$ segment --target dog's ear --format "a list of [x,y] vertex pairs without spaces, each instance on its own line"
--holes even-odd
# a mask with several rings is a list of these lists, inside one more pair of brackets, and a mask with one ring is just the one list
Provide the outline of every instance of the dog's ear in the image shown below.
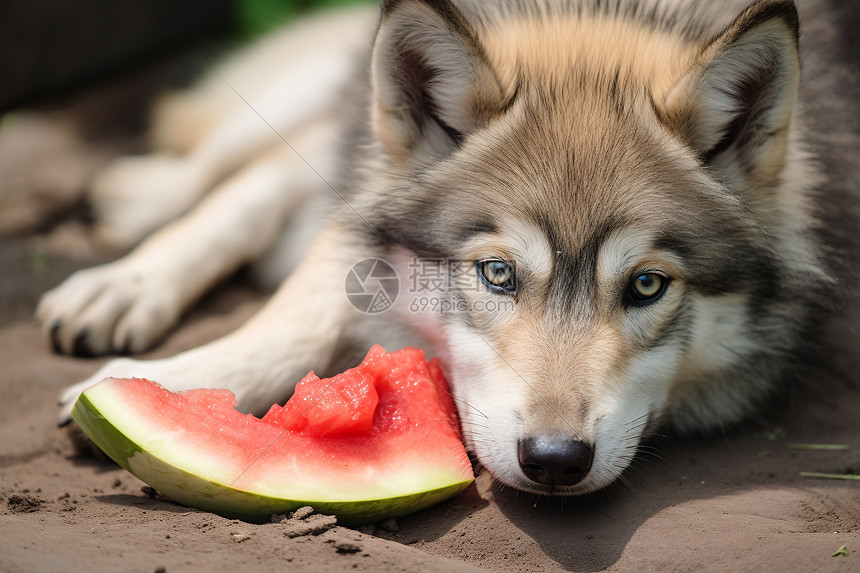
[[704,48],[692,69],[668,95],[664,119],[669,127],[692,147],[713,170],[730,180],[750,177],[762,183],[773,181],[784,165],[788,135],[800,74],[798,46],[798,15],[792,0],[760,0],[750,6]]
[[505,107],[503,91],[473,28],[458,9],[447,0],[384,0],[372,56],[373,115],[375,134],[385,149],[394,157],[408,162],[447,154],[467,136],[484,125]]

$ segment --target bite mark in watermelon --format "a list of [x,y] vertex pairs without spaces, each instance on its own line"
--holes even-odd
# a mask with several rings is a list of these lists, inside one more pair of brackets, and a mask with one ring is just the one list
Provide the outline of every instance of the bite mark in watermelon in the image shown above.
[[255,522],[307,505],[336,516],[345,524],[365,523],[415,512],[460,492],[473,481],[473,472],[462,442],[454,407],[437,359],[426,363],[422,350],[407,348],[389,354],[379,345],[372,347],[362,364],[330,379],[319,379],[312,371],[296,387],[294,395],[284,406],[275,404],[263,418],[238,412],[234,395],[228,390],[200,389],[174,393],[149,380],[108,378],[83,392],[71,414],[98,447],[132,474],[181,504]]

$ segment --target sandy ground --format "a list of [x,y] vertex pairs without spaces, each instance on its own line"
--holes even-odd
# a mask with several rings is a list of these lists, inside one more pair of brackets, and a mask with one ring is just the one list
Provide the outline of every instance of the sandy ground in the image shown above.
[[[38,296],[76,269],[97,261],[74,223],[54,224],[78,210],[77,201],[88,175],[119,149],[135,148],[133,140],[90,135],[84,140],[65,120],[111,98],[103,91],[76,100],[59,111],[7,118],[0,133],[0,292],[0,514],[0,572],[231,571],[277,568],[294,570],[453,571],[482,569],[498,571],[860,571],[860,482],[807,478],[799,472],[843,473],[860,471],[860,385],[845,374],[823,375],[775,403],[769,415],[725,435],[703,439],[658,438],[615,486],[588,497],[560,500],[540,499],[501,487],[484,473],[461,496],[413,516],[356,530],[342,527],[319,515],[257,526],[182,507],[142,489],[143,484],[111,463],[76,454],[68,435],[55,427],[55,399],[62,388],[92,373],[103,361],[53,356],[31,318]],[[259,308],[265,297],[239,278],[206,297],[152,356],[170,355],[228,332]],[[807,451],[787,448],[793,442],[850,445],[843,451]],[[847,353],[838,371],[858,372],[858,355]],[[844,545],[848,555],[831,556]]]

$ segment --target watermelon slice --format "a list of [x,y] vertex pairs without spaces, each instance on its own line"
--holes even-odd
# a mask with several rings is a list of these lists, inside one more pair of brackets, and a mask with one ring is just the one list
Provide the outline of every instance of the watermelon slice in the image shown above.
[[108,378],[83,392],[71,414],[88,436],[110,457],[141,480],[181,504],[248,521],[262,521],[308,504],[320,512],[337,515],[341,523],[356,524],[409,514],[457,494],[473,481],[473,472],[462,443],[454,406],[437,360],[427,363],[421,350],[408,348],[389,354],[379,345],[372,347],[362,364],[330,379],[320,379],[311,372],[297,385],[294,395],[283,407],[275,404],[263,418],[238,412],[234,395],[227,390],[199,389],[174,393],[149,380]]

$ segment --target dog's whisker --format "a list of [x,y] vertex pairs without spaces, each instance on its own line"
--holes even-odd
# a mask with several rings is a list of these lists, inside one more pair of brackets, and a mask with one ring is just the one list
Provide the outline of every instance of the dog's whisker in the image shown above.
[[470,409],[474,411],[486,419],[487,417],[485,414],[472,404],[467,401],[456,398],[449,390],[447,393],[451,397],[453,401],[466,405]]

